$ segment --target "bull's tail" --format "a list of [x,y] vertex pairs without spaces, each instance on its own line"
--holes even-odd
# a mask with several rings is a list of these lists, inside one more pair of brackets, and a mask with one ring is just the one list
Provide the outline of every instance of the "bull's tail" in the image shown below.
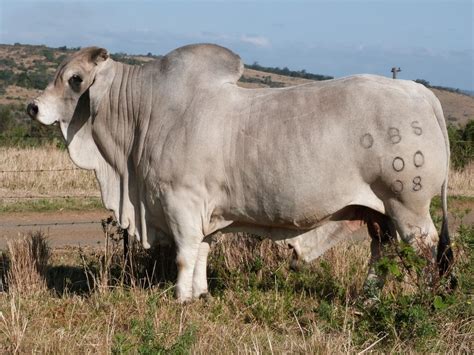
[[447,155],[446,166],[445,179],[441,189],[441,198],[443,218],[441,230],[439,238],[437,256],[437,260],[439,271],[441,277],[450,275],[450,286],[453,290],[456,287],[457,283],[456,277],[451,273],[454,261],[454,257],[449,234],[448,227],[447,193],[448,185],[448,179],[450,160],[450,147],[449,138],[441,105],[439,101],[430,90],[430,95],[432,100],[434,111],[441,131],[443,135]]
[[452,266],[454,259],[449,233],[448,226],[447,203],[447,181],[446,179],[442,186],[441,196],[442,204],[442,208],[443,218],[440,236],[439,238],[437,256],[437,260],[439,268],[440,276],[446,275],[450,270]]

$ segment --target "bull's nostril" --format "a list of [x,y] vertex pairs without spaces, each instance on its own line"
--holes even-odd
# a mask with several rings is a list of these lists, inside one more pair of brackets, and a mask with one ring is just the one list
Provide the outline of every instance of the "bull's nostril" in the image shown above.
[[35,119],[38,112],[38,106],[34,103],[29,103],[27,107],[27,113],[31,118]]

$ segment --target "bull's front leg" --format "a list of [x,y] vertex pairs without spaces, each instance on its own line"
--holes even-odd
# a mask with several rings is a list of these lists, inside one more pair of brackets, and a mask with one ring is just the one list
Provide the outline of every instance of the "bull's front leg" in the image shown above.
[[203,225],[209,222],[202,219],[206,214],[202,209],[203,205],[201,196],[194,195],[193,192],[186,189],[181,189],[177,191],[170,191],[163,197],[164,209],[169,227],[175,241],[177,249],[177,255],[176,260],[178,272],[178,276],[176,288],[176,296],[179,302],[185,302],[194,298],[198,298],[208,293],[207,272],[207,261],[211,240],[211,236],[206,236],[203,230]]
[[193,294],[193,278],[196,267],[196,263],[198,259],[201,242],[203,238],[202,234],[199,234],[195,231],[187,233],[185,231],[189,229],[183,228],[183,233],[174,233],[175,240],[177,245],[177,256],[176,261],[177,265],[178,275],[175,294],[179,302],[191,301]]
[[[163,200],[166,217],[170,231],[173,236],[176,245],[177,251],[176,261],[178,273],[177,282],[175,292],[178,301],[183,302],[190,301],[193,296],[193,277],[197,265],[197,273],[202,274],[201,262],[197,263],[200,253],[200,248],[204,238],[202,227],[202,221],[198,203],[192,199],[189,193],[181,192],[169,192]],[[201,250],[201,254],[208,254],[205,247]]]

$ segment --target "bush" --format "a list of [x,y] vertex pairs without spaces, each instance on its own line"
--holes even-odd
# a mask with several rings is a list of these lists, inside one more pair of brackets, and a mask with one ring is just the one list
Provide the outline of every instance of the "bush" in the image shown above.
[[11,58],[0,58],[0,65],[2,65],[10,68],[14,68],[16,65],[15,61]]
[[5,132],[9,130],[13,127],[14,123],[14,120],[12,112],[9,106],[0,106],[0,134]]
[[474,121],[470,121],[464,128],[457,128],[452,125],[448,125],[448,134],[450,142],[451,158],[451,162],[452,166],[456,169],[462,169],[469,163],[474,160]]
[[43,55],[46,59],[47,60],[51,62],[54,62],[55,60],[54,52],[50,49],[44,49],[41,51],[41,55]]
[[0,105],[0,146],[33,147],[54,143],[60,148],[65,148],[62,136],[58,126],[44,126],[37,121],[29,119],[26,113],[24,104],[15,105],[10,104],[8,105]]

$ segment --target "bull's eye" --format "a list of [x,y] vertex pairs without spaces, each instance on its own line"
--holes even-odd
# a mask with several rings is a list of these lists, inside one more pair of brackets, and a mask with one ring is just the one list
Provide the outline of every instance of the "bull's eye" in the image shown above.
[[73,89],[74,90],[79,90],[81,84],[83,80],[82,79],[79,75],[75,74],[71,76],[68,82],[69,82],[69,84]]

